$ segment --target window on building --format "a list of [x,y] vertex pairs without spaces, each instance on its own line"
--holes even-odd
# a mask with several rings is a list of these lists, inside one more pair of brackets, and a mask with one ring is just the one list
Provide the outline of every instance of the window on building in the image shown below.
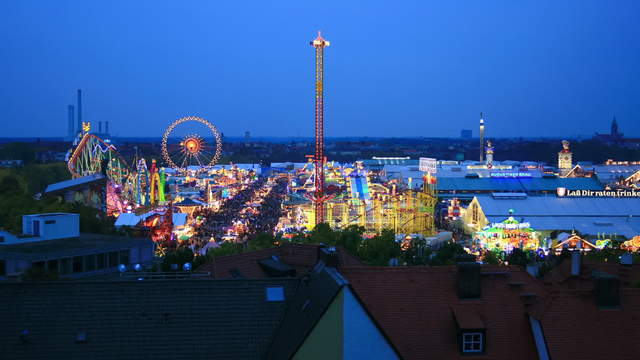
[[275,286],[273,287],[266,287],[266,295],[267,301],[284,301],[284,290],[282,286]]
[[59,272],[59,260],[57,259],[52,259],[54,260],[49,260],[47,263],[47,271],[52,272]]
[[72,267],[71,258],[64,258],[60,260],[60,274],[67,274],[71,273]]
[[94,254],[90,255],[88,255],[84,256],[85,270],[85,271],[89,272],[90,271],[95,271],[96,269],[96,255]]
[[6,264],[5,260],[0,260],[0,276],[5,276],[6,274]]
[[463,350],[464,353],[478,353],[483,352],[483,334],[479,332],[466,332],[462,334],[463,338],[462,340]]
[[109,267],[116,267],[119,265],[118,258],[118,252],[116,251],[112,252],[109,252],[108,256],[109,260]]
[[129,250],[124,250],[119,252],[119,263],[122,264],[128,265],[129,263]]
[[73,272],[76,273],[83,272],[83,257],[81,256],[75,256],[77,257],[73,257]]
[[33,229],[33,235],[35,236],[39,236],[40,234],[40,221],[36,220],[35,219],[32,223]]
[[54,224],[57,222],[54,220],[45,220],[45,224]]
[[107,267],[107,253],[100,253],[102,254],[97,254],[97,269],[99,270],[103,269]]

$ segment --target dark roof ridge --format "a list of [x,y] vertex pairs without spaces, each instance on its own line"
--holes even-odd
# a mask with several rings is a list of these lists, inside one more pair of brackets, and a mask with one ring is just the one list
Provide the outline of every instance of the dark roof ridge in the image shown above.
[[128,279],[84,280],[77,280],[37,281],[24,281],[20,282],[16,281],[6,282],[0,282],[0,287],[5,286],[51,285],[70,285],[77,286],[81,284],[86,285],[111,283],[124,284],[142,284],[150,282],[155,283],[183,283],[187,282],[200,283],[210,282],[237,281],[235,282],[245,281],[258,282],[256,281],[267,282],[274,280],[280,281],[284,280],[293,281],[297,281],[297,278],[287,277],[271,277],[267,278],[223,278],[177,279],[144,280]]

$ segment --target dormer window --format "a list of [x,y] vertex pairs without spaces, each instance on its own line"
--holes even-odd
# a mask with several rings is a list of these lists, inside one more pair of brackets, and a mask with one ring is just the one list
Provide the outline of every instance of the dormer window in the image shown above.
[[462,349],[463,353],[482,353],[484,349],[483,344],[483,333],[479,332],[462,332]]
[[486,353],[486,337],[487,331],[483,321],[480,315],[473,306],[461,306],[459,305],[452,308],[457,330],[457,340],[460,353],[464,355],[482,354]]

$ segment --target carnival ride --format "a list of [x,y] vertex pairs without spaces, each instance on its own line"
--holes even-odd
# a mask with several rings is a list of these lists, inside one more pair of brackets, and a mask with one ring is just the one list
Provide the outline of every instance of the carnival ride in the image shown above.
[[105,202],[103,210],[109,215],[116,215],[133,209],[139,206],[153,205],[165,201],[164,189],[166,176],[163,171],[157,168],[155,159],[152,160],[152,165],[149,169],[144,158],[134,158],[133,167],[120,155],[115,146],[100,138],[94,134],[90,133],[91,128],[90,123],[83,123],[83,132],[78,135],[73,148],[69,150],[67,165],[73,179],[96,174],[101,174],[107,178],[104,196]]
[[325,178],[324,169],[326,160],[324,154],[324,111],[323,94],[324,72],[324,48],[329,46],[330,42],[324,39],[318,30],[318,36],[309,44],[315,48],[315,76],[316,80],[315,85],[315,154],[314,158],[315,184],[316,184],[314,194],[309,194],[309,198],[314,204],[314,216],[316,225],[324,222],[324,214],[325,210],[324,205],[326,201],[331,199],[331,195],[324,194],[324,182]]
[[480,231],[476,233],[476,237],[479,241],[480,248],[489,249],[498,249],[503,251],[510,252],[516,248],[531,250],[539,249],[539,244],[538,233],[532,229],[529,223],[516,220],[513,216],[510,216],[502,222],[489,224]]
[[[434,216],[435,205],[437,201],[435,177],[425,178],[423,188],[419,190],[410,189],[394,181],[384,183],[372,182],[373,174],[363,169],[361,164],[351,164],[337,165],[332,162],[325,165],[326,180],[328,184],[326,191],[332,197],[325,202],[324,222],[333,228],[342,228],[352,225],[362,226],[369,232],[380,232],[384,229],[392,229],[398,234],[419,234],[429,237],[435,233]],[[315,224],[315,203],[309,200],[308,194],[315,191],[315,168],[304,168],[291,181],[291,192],[285,206],[290,216],[281,220],[282,228],[311,229]],[[313,180],[313,186],[308,185],[309,179]],[[293,184],[304,184],[300,186],[293,186]]]
[[[189,116],[178,119],[170,124],[163,135],[162,142],[162,156],[167,165],[181,171],[187,171],[190,166],[197,166],[200,170],[204,167],[216,165],[221,155],[222,143],[220,134],[215,126],[208,121],[200,117],[193,116]],[[199,123],[205,126],[208,130],[208,134],[200,134],[194,133],[183,136],[178,143],[171,142],[170,139],[175,136],[176,129],[191,123]],[[212,141],[206,139],[214,139]]]

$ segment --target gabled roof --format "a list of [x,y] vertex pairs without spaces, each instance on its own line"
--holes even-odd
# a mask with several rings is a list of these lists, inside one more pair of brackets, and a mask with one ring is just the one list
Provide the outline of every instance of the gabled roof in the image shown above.
[[564,248],[562,247],[576,248],[578,247],[586,249],[594,249],[596,246],[588,241],[573,233],[570,237],[554,246],[554,248]]
[[481,196],[476,197],[482,209],[483,213],[487,216],[503,216],[509,213],[509,209],[515,209],[514,217],[529,216],[580,216],[609,217],[613,216],[626,218],[640,216],[640,209],[637,198],[576,198],[549,196],[532,196],[522,199],[496,199],[490,196]]
[[346,283],[334,268],[326,268],[323,263],[319,263],[315,270],[311,272],[301,280],[295,296],[288,306],[282,322],[275,334],[271,345],[267,353],[267,359],[289,359],[294,355],[339,292]]
[[[51,358],[84,359],[261,359],[284,312],[287,301],[293,296],[298,279],[263,279],[207,280],[84,282],[22,283],[0,284],[0,317],[2,321],[0,328],[0,354],[7,359],[47,359]],[[282,287],[286,301],[266,301],[266,287]],[[77,343],[76,339],[79,333],[86,333],[86,343]],[[23,330],[28,330],[27,342],[23,343],[18,339]]]
[[[211,273],[213,278],[231,278],[239,275],[246,278],[261,278],[269,276],[262,267],[259,262],[262,260],[276,257],[280,262],[296,269],[296,276],[302,276],[318,262],[318,251],[319,245],[313,244],[285,243],[277,247],[238,254],[218,257],[202,266],[197,270]],[[337,247],[339,266],[358,266],[363,265],[358,259],[352,256],[345,250]]]
[[459,309],[458,314],[476,314],[464,319],[474,326],[483,323],[487,336],[486,352],[482,359],[536,359],[537,353],[526,312],[529,300],[546,295],[546,291],[540,283],[519,267],[511,266],[482,266],[482,297],[478,300],[458,298],[456,290],[456,266],[439,267],[363,267],[341,268],[340,270],[379,325],[405,359],[454,359],[460,357],[456,334],[455,309]]
[[585,290],[566,289],[554,290],[544,303],[535,306],[534,316],[540,321],[551,359],[637,359],[640,349],[640,343],[636,338],[640,331],[640,297],[640,289],[634,288],[620,288],[620,307],[612,309],[601,309],[597,307],[594,298],[593,290]]

